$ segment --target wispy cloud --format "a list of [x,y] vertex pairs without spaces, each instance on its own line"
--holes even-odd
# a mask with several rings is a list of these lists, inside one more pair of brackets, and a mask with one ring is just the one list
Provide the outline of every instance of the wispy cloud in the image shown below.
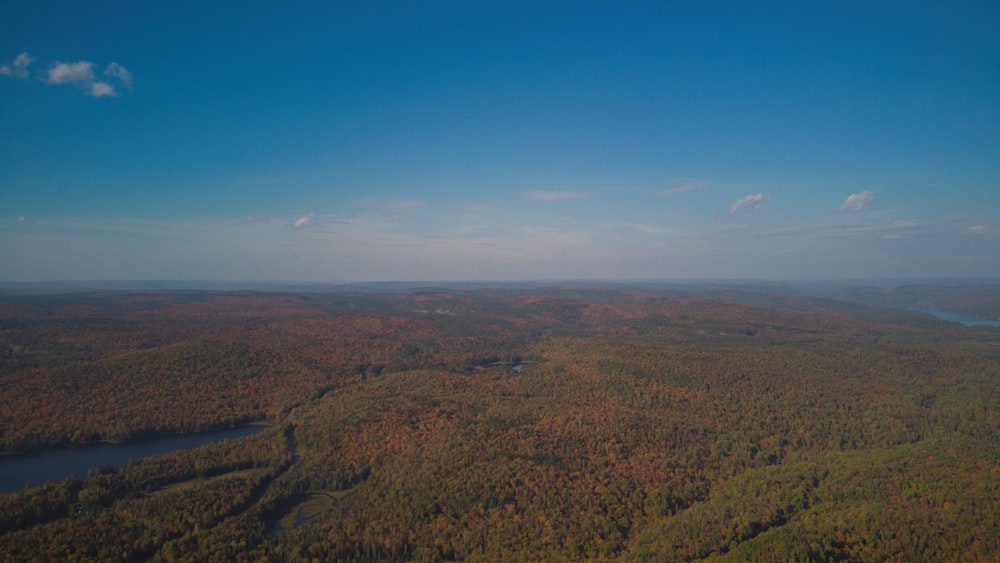
[[642,234],[651,235],[657,235],[669,233],[670,230],[658,226],[640,223],[626,222],[622,225]]
[[874,227],[875,232],[881,231],[880,237],[884,240],[896,240],[908,238],[926,233],[929,227],[923,222],[915,220],[889,220],[888,222]]
[[573,229],[563,229],[548,227],[520,226],[516,230],[516,237],[519,237],[527,249],[526,254],[541,254],[546,253],[555,254],[564,253],[571,249],[582,251],[588,248],[592,248],[594,244],[593,235],[585,230]]
[[747,224],[725,226],[719,230],[728,237],[736,237],[747,240],[752,240],[764,238],[773,239],[821,240],[847,240],[866,237],[887,240],[896,240],[944,232],[941,227],[914,220],[899,220],[891,219],[886,221],[870,222],[843,221],[757,226]]
[[[79,87],[87,94],[96,98],[117,96],[118,92],[109,82],[96,79],[93,62],[81,60],[71,63],[55,62],[49,69],[44,81],[52,85],[74,85]],[[127,88],[131,88],[133,80],[131,73],[123,66],[113,61],[105,68],[104,75],[114,79]]]
[[850,194],[844,202],[838,209],[842,211],[855,212],[860,212],[865,210],[872,204],[876,197],[877,192],[872,190],[866,190],[858,193]]
[[475,204],[471,205],[467,205],[463,207],[462,212],[466,214],[476,214],[488,212],[495,208],[491,205],[483,204]]
[[531,200],[540,201],[556,201],[582,198],[588,195],[586,192],[576,191],[529,191],[524,193],[524,196]]
[[245,217],[242,221],[243,224],[261,224],[268,223],[269,221],[267,216],[259,215],[251,215]]
[[313,223],[316,215],[311,213],[306,215],[301,216],[295,220],[293,224],[293,228],[298,229],[306,228],[311,227]]
[[763,202],[769,200],[770,196],[764,193],[753,194],[748,195],[732,203],[729,210],[729,214],[733,215],[742,210],[747,209],[751,210],[758,209]]
[[133,82],[133,78],[130,72],[123,66],[116,62],[111,62],[106,68],[104,72],[105,76],[111,77],[116,79],[125,87],[131,89]]
[[996,227],[988,225],[971,225],[966,228],[966,232],[976,235],[985,235],[996,234],[1000,233],[1000,227]]
[[22,52],[14,59],[12,63],[0,65],[0,75],[22,79],[27,79],[29,75],[28,68],[35,59],[26,52]]
[[703,181],[688,181],[678,186],[666,189],[660,192],[660,195],[674,195],[696,191],[703,189],[707,184]]
[[[433,226],[397,222],[378,215],[336,215],[319,213],[279,218],[251,226],[238,224],[241,218],[208,218],[195,221],[162,221],[134,219],[71,221],[29,217],[19,226],[16,211],[0,224],[0,249],[8,258],[39,269],[33,276],[41,279],[60,271],[54,267],[69,262],[88,276],[136,277],[137,267],[143,277],[207,275],[269,279],[278,272],[290,279],[340,279],[349,271],[351,279],[510,279],[627,277],[732,277],[735,263],[750,276],[844,277],[905,272],[923,275],[929,246],[941,245],[950,257],[959,256],[969,248],[980,248],[987,257],[1000,228],[985,218],[959,224],[908,220],[885,220],[869,215],[839,215],[819,221],[788,224],[754,221],[704,222],[691,230],[654,215],[614,221],[553,221],[549,218],[487,215],[470,224],[444,220]],[[25,241],[34,241],[35,254],[13,252]],[[288,272],[281,269],[291,255],[301,257]],[[885,266],[884,254],[899,263]],[[162,255],[178,256],[177,261],[163,261]]]
[[424,204],[420,201],[414,200],[400,199],[388,200],[372,199],[366,198],[361,200],[361,204],[388,209],[408,209],[420,207]]

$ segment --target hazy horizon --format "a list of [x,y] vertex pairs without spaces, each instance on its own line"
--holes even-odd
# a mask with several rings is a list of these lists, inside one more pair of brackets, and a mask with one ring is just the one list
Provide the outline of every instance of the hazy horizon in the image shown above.
[[462,289],[505,288],[538,289],[576,286],[594,288],[648,288],[652,290],[724,290],[733,289],[782,293],[790,292],[816,296],[866,288],[897,289],[911,286],[954,287],[994,286],[1000,283],[1000,278],[979,278],[944,277],[936,278],[793,279],[736,278],[612,279],[473,279],[435,280],[431,279],[361,280],[259,280],[135,279],[45,280],[22,281],[0,280],[0,292],[18,293],[58,293],[70,291],[259,291],[267,292],[278,291],[365,291],[384,292],[405,291],[421,288]]
[[434,7],[402,2],[277,5],[261,2],[139,4],[106,0],[83,4],[7,2],[0,14],[0,279],[13,282],[104,280],[169,280],[293,282],[755,279],[759,280],[1000,279],[1000,5],[981,2],[805,5],[800,3],[437,3]]

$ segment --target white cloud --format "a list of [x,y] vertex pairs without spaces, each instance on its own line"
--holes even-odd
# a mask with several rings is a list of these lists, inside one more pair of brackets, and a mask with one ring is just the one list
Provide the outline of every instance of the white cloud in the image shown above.
[[842,211],[855,212],[860,212],[866,210],[873,202],[878,192],[871,190],[866,190],[861,192],[849,195],[842,205],[838,209]]
[[113,87],[106,83],[98,81],[90,85],[90,95],[96,98],[107,96],[116,96],[116,92],[114,91]]
[[20,223],[25,223],[26,221],[26,217],[23,215],[18,215],[17,222]]
[[79,84],[88,85],[94,82],[93,64],[88,61],[79,61],[74,63],[65,63],[57,62],[50,67],[46,83],[57,85],[66,84]]
[[6,64],[0,65],[0,74],[14,78],[26,79],[29,75],[27,68],[35,60],[26,52],[21,52],[14,60],[11,64]]
[[106,68],[103,75],[115,78],[125,87],[131,89],[132,87],[133,79],[131,73],[123,66],[116,62],[111,62]]
[[254,215],[250,215],[245,217],[242,221],[243,224],[259,224],[268,223],[268,217],[266,216]]
[[524,196],[530,199],[538,201],[558,201],[562,200],[582,198],[587,196],[586,192],[572,191],[531,191],[525,192]]
[[[54,85],[75,85],[81,88],[87,94],[96,98],[107,97],[115,97],[119,94],[110,83],[96,79],[94,71],[94,66],[92,62],[83,60],[71,63],[57,62],[50,67],[47,76],[43,79],[46,83]],[[114,78],[126,87],[131,88],[132,82],[132,74],[120,64],[113,62],[104,70],[104,75]]]
[[[94,70],[94,64],[89,61],[81,60],[76,62],[66,63],[57,61],[51,65],[41,81],[51,85],[75,85],[89,95],[96,98],[107,97],[116,97],[118,93],[113,85],[107,81],[98,80]],[[14,78],[27,79],[29,75],[28,68],[34,60],[26,51],[16,57],[12,63],[0,65],[0,74]],[[133,81],[132,74],[123,66],[116,62],[111,62],[104,70],[104,76],[112,78],[125,87],[131,89]]]
[[295,220],[293,224],[293,228],[300,229],[310,227],[313,223],[315,216],[316,215],[311,213],[300,217]]
[[730,205],[729,214],[733,215],[743,209],[758,209],[762,203],[770,199],[769,195],[762,193],[758,193],[745,196],[744,198],[735,201]]

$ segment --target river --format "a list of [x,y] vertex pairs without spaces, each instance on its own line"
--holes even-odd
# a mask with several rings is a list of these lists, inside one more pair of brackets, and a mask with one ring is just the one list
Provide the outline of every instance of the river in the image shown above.
[[974,317],[960,313],[922,308],[911,308],[911,310],[932,315],[946,321],[957,322],[969,326],[983,326],[1000,327],[1000,320],[993,320]]
[[63,480],[73,475],[85,477],[89,468],[109,465],[120,468],[131,460],[177,450],[194,448],[218,440],[248,436],[262,431],[266,426],[249,425],[207,432],[176,435],[124,444],[102,444],[64,448],[0,459],[0,493],[9,493],[40,485],[46,482]]

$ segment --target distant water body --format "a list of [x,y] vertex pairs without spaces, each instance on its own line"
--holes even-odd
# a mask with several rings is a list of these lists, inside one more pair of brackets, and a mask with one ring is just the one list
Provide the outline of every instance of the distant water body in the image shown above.
[[0,493],[10,493],[41,485],[49,481],[59,481],[74,475],[84,478],[90,468],[109,465],[120,468],[131,460],[178,450],[194,448],[219,440],[249,436],[262,431],[266,426],[252,425],[213,431],[178,435],[125,444],[104,444],[72,447],[0,459]]
[[954,322],[958,322],[967,326],[983,326],[1000,327],[1000,320],[994,320],[978,318],[955,312],[918,308],[912,308],[911,310],[932,315],[946,321]]

